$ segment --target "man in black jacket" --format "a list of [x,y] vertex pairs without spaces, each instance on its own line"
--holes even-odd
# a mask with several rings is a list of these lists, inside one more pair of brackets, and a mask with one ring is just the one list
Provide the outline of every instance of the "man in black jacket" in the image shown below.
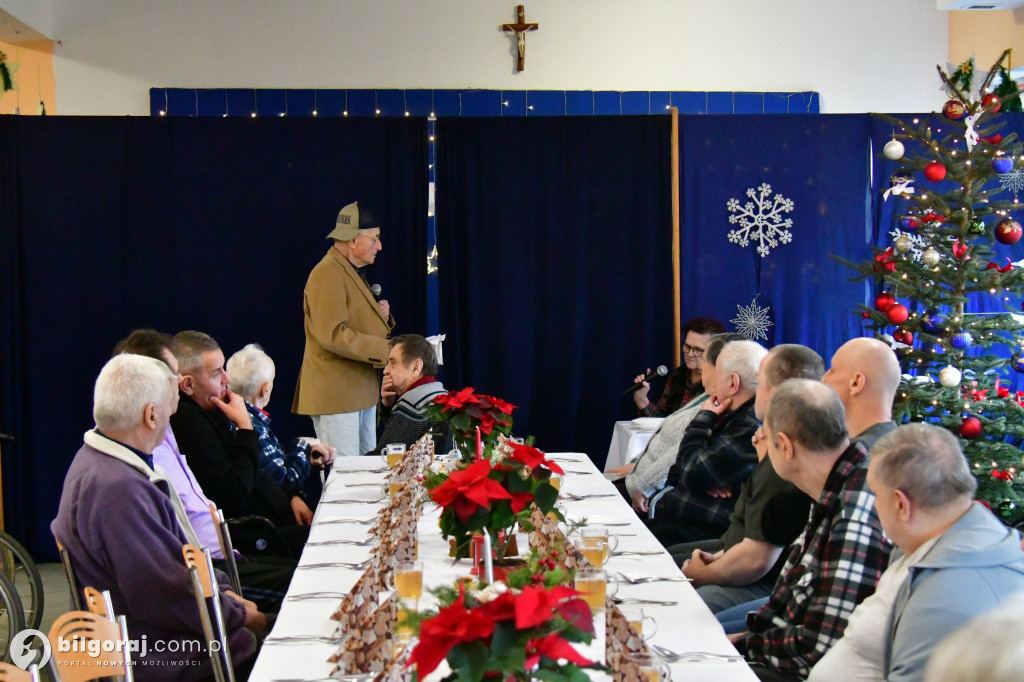
[[198,331],[183,331],[174,336],[174,350],[181,372],[179,409],[170,422],[180,449],[205,493],[221,507],[228,518],[255,514],[267,517],[278,526],[295,555],[299,554],[308,536],[311,515],[299,497],[290,495],[259,466],[259,442],[242,398],[226,388],[230,379],[224,367],[224,355],[216,341],[208,335]]

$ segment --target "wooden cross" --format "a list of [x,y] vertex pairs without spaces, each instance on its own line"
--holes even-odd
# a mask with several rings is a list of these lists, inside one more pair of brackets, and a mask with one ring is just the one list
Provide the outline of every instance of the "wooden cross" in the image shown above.
[[517,5],[517,23],[503,24],[502,27],[505,31],[516,33],[518,40],[518,48],[517,71],[522,72],[525,67],[525,58],[526,32],[539,29],[539,24],[535,23],[525,23],[525,11],[523,5]]

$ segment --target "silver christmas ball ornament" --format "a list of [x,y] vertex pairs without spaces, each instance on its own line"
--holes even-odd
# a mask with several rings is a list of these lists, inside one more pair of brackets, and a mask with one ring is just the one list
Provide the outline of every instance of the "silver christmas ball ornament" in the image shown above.
[[897,160],[903,157],[905,150],[904,145],[899,141],[895,139],[892,139],[884,145],[883,152],[885,157],[891,160]]
[[912,247],[912,242],[909,236],[905,234],[901,234],[894,242],[894,246],[897,251],[901,253],[907,253]]
[[962,377],[961,370],[949,365],[939,371],[939,380],[942,386],[950,388],[956,387],[960,385]]
[[928,247],[922,254],[922,260],[924,264],[930,267],[936,266],[939,262],[941,257],[938,251],[932,247]]

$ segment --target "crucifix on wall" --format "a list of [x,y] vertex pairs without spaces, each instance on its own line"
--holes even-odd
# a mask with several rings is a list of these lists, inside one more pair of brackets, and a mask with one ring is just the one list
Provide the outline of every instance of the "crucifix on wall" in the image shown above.
[[518,48],[517,71],[523,71],[525,67],[526,32],[539,29],[539,24],[535,23],[525,23],[525,10],[523,5],[517,5],[517,23],[502,24],[504,31],[516,33],[518,43]]

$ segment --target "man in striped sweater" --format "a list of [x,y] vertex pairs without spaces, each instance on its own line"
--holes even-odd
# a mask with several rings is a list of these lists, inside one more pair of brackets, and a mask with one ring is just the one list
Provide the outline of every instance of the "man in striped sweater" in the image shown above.
[[445,393],[443,385],[436,378],[438,367],[435,351],[428,341],[420,335],[409,334],[396,337],[390,340],[390,351],[384,371],[381,392],[382,413],[386,416],[385,426],[374,451],[364,454],[371,455],[376,454],[387,445],[400,443],[411,446],[430,429],[431,425],[425,409],[436,397]]

